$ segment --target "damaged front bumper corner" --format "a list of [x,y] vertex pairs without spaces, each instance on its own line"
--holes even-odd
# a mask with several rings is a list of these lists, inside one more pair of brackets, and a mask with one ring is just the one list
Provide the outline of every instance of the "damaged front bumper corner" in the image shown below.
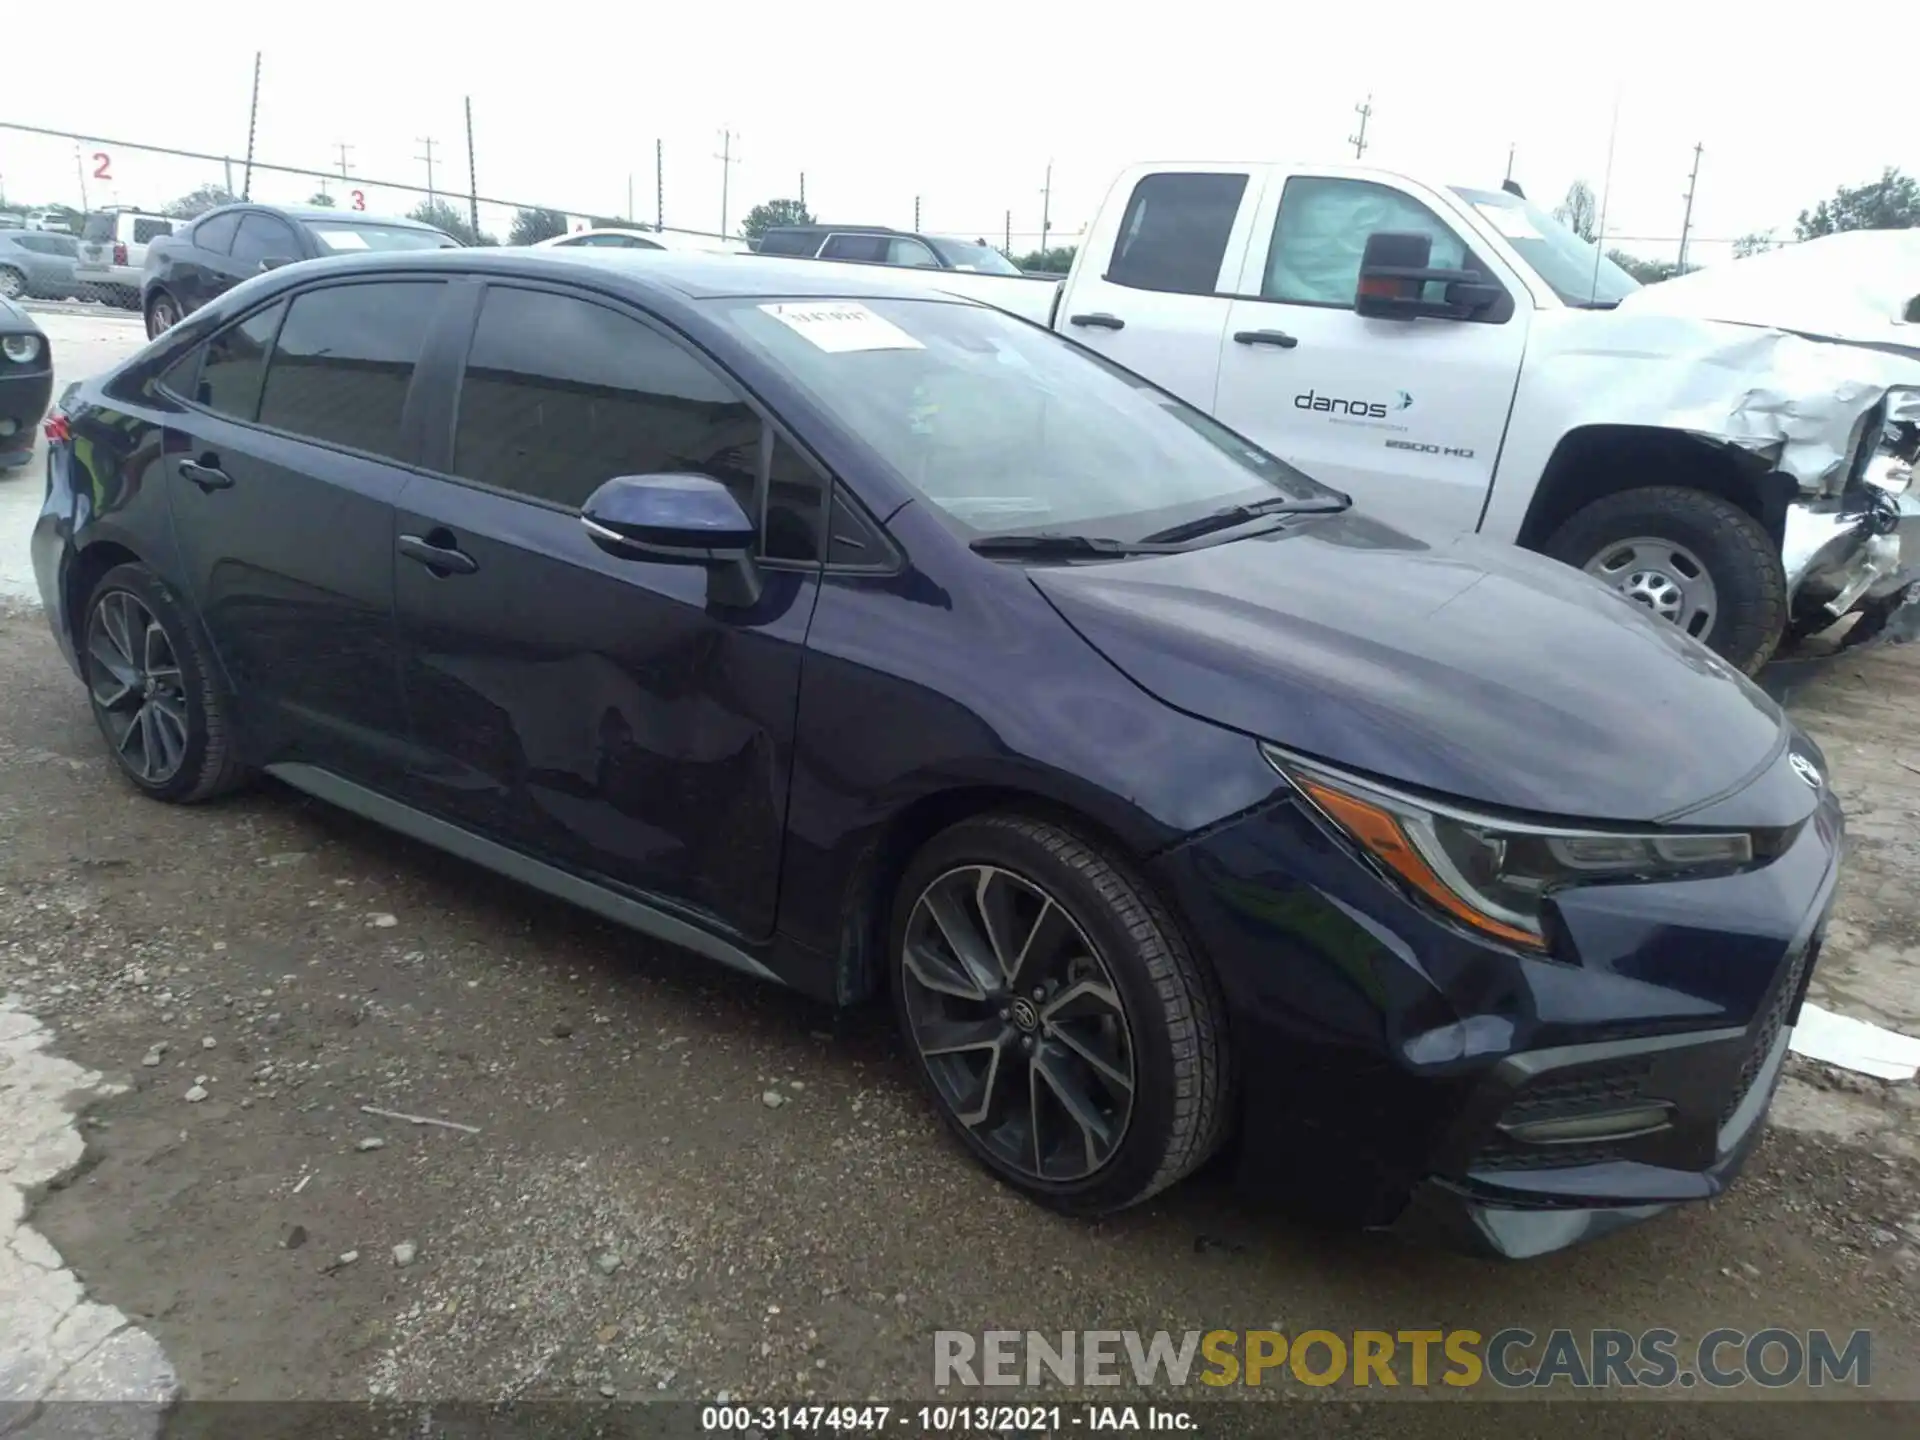
[[1782,552],[1796,632],[1805,635],[1825,629],[1857,610],[1864,616],[1841,643],[1847,649],[1872,640],[1898,641],[1920,639],[1920,496],[1915,493],[1912,472],[1916,440],[1912,424],[1888,424],[1858,482],[1839,497],[1805,499],[1787,507]]

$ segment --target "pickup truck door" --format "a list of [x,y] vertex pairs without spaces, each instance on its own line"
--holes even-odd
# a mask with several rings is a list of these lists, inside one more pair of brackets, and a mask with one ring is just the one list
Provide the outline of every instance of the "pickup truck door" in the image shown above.
[[[1060,298],[1055,327],[1063,334],[1137,372],[1205,411],[1213,409],[1229,306],[1225,297],[1242,271],[1260,197],[1259,167],[1200,167],[1141,173],[1125,196],[1117,224],[1103,217]],[[1103,215],[1122,203],[1121,187],[1117,185]]]
[[[1442,201],[1369,178],[1297,170],[1268,181],[1225,325],[1213,413],[1221,420],[1400,529],[1433,539],[1479,528],[1521,370],[1532,301],[1528,291],[1497,257],[1478,253]],[[1467,320],[1364,318],[1353,311],[1361,256],[1370,232],[1421,232],[1433,236],[1431,267],[1479,270],[1505,290],[1507,299]]]

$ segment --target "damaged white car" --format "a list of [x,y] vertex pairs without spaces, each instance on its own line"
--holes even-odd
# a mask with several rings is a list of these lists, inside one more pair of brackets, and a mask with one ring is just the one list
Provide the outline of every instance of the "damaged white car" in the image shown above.
[[1786,639],[1828,630],[1853,615],[1844,644],[1920,632],[1920,498],[1908,493],[1920,431],[1920,238],[1911,233],[1832,237],[1645,288],[1517,191],[1444,187],[1375,168],[1204,163],[1132,167],[1116,182],[1063,281],[942,272],[913,278],[1047,323],[1187,399],[1404,530],[1439,541],[1473,531],[1561,557],[1685,628],[1743,670],[1757,671]]

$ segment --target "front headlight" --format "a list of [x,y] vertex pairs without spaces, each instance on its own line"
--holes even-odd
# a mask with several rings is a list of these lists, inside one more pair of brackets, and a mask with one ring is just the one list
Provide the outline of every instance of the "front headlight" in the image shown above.
[[1394,881],[1454,921],[1508,944],[1541,952],[1548,948],[1541,922],[1542,901],[1554,891],[1575,885],[1731,871],[1754,862],[1754,837],[1744,832],[1697,832],[1545,826],[1474,813],[1467,809],[1419,799],[1264,745],[1264,756],[1328,821],[1347,836]]
[[40,355],[41,341],[37,335],[27,334],[12,334],[0,339],[0,351],[8,360],[22,364],[31,363]]

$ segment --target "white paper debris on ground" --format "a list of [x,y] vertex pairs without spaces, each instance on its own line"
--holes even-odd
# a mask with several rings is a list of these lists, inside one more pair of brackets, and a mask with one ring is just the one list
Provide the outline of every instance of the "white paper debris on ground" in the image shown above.
[[924,350],[922,343],[863,304],[853,301],[799,303],[787,302],[761,305],[760,310],[797,332],[821,350],[833,353],[885,350]]
[[1807,1002],[1793,1031],[1789,1049],[1802,1056],[1887,1080],[1912,1081],[1920,1070],[1920,1040],[1865,1021],[1834,1013]]

